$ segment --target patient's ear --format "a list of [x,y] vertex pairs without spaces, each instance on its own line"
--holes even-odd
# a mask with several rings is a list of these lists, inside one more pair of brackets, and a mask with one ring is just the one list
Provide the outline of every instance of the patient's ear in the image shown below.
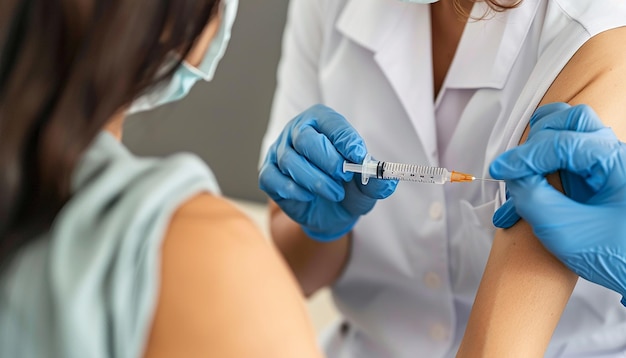
[[215,37],[219,29],[222,19],[221,10],[216,17],[215,15],[207,25],[201,35],[194,44],[191,50],[185,59],[189,64],[195,67],[199,66],[204,58],[210,46],[211,42]]

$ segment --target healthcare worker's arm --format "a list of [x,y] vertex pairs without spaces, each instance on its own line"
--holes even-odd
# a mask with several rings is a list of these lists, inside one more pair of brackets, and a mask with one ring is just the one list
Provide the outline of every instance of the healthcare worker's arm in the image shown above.
[[[318,86],[319,80],[318,64],[322,55],[321,50],[324,35],[325,21],[336,21],[325,15],[330,12],[325,8],[338,5],[333,0],[291,0],[289,8],[289,13],[284,35],[282,53],[271,118],[264,141],[263,163],[260,175],[260,186],[270,197],[270,225],[273,241],[291,267],[305,295],[309,296],[322,287],[332,285],[341,273],[348,259],[350,248],[349,230],[359,216],[370,210],[378,197],[389,195],[396,183],[389,182],[377,189],[372,183],[366,188],[352,180],[352,176],[338,172],[344,157],[358,162],[364,156],[345,145],[362,141],[353,141],[358,135],[340,115],[329,109],[312,105],[323,102]],[[322,134],[327,140],[314,134],[323,125]],[[305,135],[298,135],[303,124],[307,127]],[[351,138],[349,143],[338,143],[342,138]],[[333,118],[339,118],[337,126],[330,123]],[[364,144],[359,144],[360,150],[364,150]],[[322,169],[316,172],[315,167]]]
[[276,246],[283,256],[296,278],[304,295],[308,297],[312,295],[320,288],[331,285],[341,273],[346,263],[350,250],[351,240],[348,235],[331,242],[321,242],[310,239],[296,222],[284,213],[276,203],[270,200],[269,204],[270,216],[270,233]]
[[[578,277],[546,250],[534,236],[528,223],[521,221],[510,229],[497,232],[489,259],[478,292],[458,356],[463,357],[517,357],[542,357]],[[618,28],[598,35],[588,41],[575,55],[554,82],[544,97],[541,104],[556,102],[566,102],[570,104],[586,104],[592,107],[607,126],[611,127],[622,141],[626,138],[626,85],[626,47],[623,41],[626,35],[626,28]],[[559,178],[553,174],[548,180],[558,188],[560,184]]]
[[145,355],[149,358],[168,357],[271,357],[275,358],[310,357],[321,357],[303,299],[289,270],[273,247],[247,217],[224,199],[203,193],[180,207],[172,218],[162,249],[161,283],[158,303]]
[[[291,118],[310,106],[323,101],[317,87],[318,79],[317,66],[320,55],[323,34],[321,33],[325,1],[291,0],[289,4],[289,11],[283,39],[281,60],[278,70],[278,81],[272,109],[271,120],[264,141],[273,142],[275,137]],[[340,273],[348,257],[350,242],[347,235],[335,241],[326,243],[310,240],[298,224],[282,211],[271,198],[269,202],[270,222],[270,230],[273,241],[289,265],[306,296],[310,295],[320,288],[332,284]],[[265,143],[263,147],[268,148],[269,143]]]

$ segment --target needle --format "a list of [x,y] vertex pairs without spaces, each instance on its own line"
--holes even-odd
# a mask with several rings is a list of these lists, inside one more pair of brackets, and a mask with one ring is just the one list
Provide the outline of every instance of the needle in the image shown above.
[[475,176],[474,180],[478,180],[492,182],[502,182],[505,180],[499,180],[487,178],[476,178]]

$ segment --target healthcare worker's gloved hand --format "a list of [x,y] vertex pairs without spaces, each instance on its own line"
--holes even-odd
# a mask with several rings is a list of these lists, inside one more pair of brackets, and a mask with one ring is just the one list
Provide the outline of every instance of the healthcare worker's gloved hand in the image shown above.
[[[605,127],[590,108],[586,106],[571,107],[562,103],[541,107],[533,117],[528,142],[503,154],[492,163],[490,171],[493,178],[506,180],[510,196],[509,203],[494,215],[494,225],[501,227],[509,227],[514,223],[510,211],[511,207],[531,225],[535,234],[547,249],[579,276],[626,296],[626,144],[620,142],[609,128]],[[572,175],[572,190],[580,189],[575,198],[570,198],[553,188],[545,179],[545,175],[560,170],[562,174]],[[626,299],[621,300],[626,306]]]
[[[573,107],[566,103],[552,103],[542,106],[537,109],[531,118],[529,124],[530,125],[529,140],[538,132],[545,129],[557,129],[585,132],[592,131],[598,128],[596,125],[598,121],[596,114],[587,106],[577,106]],[[583,177],[574,172],[564,171],[560,171],[560,178],[563,189],[566,195],[575,200],[583,203],[595,193]],[[511,199],[507,200],[503,205],[495,214],[493,218],[494,226],[502,228],[508,228],[515,224],[520,218]],[[557,128],[552,128],[554,120],[558,120],[560,124]],[[546,157],[541,160],[560,160],[555,157],[552,158]],[[543,154],[534,152],[538,158]],[[510,194],[507,191],[507,199]],[[547,121],[546,118],[552,118]]]
[[367,153],[364,141],[344,117],[326,106],[317,105],[310,108],[290,121],[270,149],[261,168],[259,179],[260,188],[268,194],[281,208],[284,212],[301,225],[306,234],[319,241],[331,241],[339,238],[349,232],[360,217],[371,210],[378,199],[386,198],[394,192],[398,181],[382,180],[370,180],[367,185],[362,185],[360,175],[343,172],[342,167],[344,159],[354,163],[361,163]]

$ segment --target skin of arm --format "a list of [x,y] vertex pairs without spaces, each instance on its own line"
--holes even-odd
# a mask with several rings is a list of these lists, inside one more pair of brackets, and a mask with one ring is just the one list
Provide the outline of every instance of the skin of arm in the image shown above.
[[319,289],[333,284],[339,276],[347,263],[350,251],[351,239],[349,234],[332,242],[325,243],[316,241],[308,237],[296,222],[290,219],[280,208],[277,204],[270,200],[269,204],[270,210],[270,222],[271,234],[275,245],[279,249],[295,276],[305,296],[309,297]]
[[162,248],[161,288],[152,328],[144,357],[148,358],[171,357],[299,357],[310,358],[322,356],[317,346],[314,330],[310,322],[303,298],[292,275],[276,251],[249,219],[226,200],[207,194],[201,194],[181,206],[172,218]]
[[[462,343],[457,357],[542,357],[577,280],[577,276],[570,271],[541,245],[526,222],[520,221],[509,230],[498,230],[476,298]],[[626,112],[626,50],[622,40],[626,35],[626,28],[617,28],[597,35],[582,46],[555,80],[539,105],[554,102],[567,102],[572,105],[586,104],[592,107],[607,126],[611,127],[622,141],[626,139],[626,123],[624,116]],[[550,183],[562,191],[557,173],[548,177]],[[523,134],[520,144],[525,141],[527,133]]]

